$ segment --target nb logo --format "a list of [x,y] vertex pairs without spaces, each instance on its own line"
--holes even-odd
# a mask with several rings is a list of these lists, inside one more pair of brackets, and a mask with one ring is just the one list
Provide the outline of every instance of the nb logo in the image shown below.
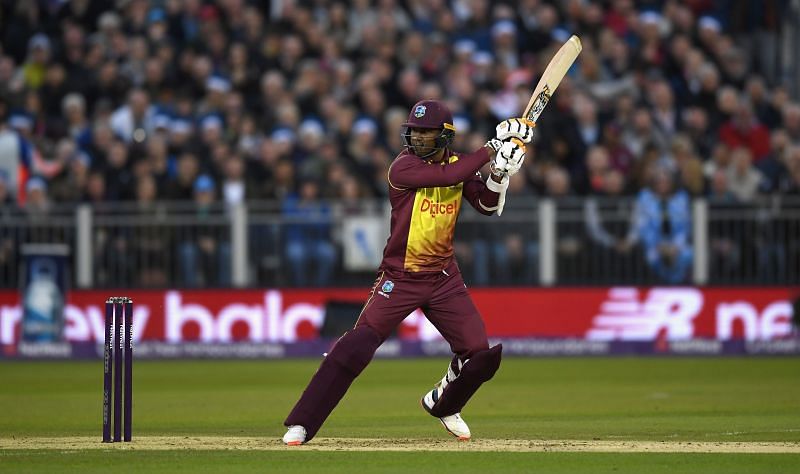
[[671,340],[690,339],[694,333],[693,321],[699,314],[703,305],[703,295],[699,290],[692,288],[652,288],[640,302],[638,289],[619,287],[610,290],[606,301],[601,304],[599,312],[593,319],[593,327],[585,334],[588,340],[644,340],[649,341],[657,338],[660,332],[664,331],[666,339]]

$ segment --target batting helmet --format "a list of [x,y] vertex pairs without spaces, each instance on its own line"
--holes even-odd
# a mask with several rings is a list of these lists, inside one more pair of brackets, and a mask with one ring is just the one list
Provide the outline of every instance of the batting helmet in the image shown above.
[[[406,122],[402,124],[404,130],[402,135],[405,141],[405,145],[410,148],[419,156],[423,158],[433,155],[437,151],[450,145],[454,139],[455,133],[455,128],[452,114],[444,102],[433,100],[423,100],[416,103],[412,108]],[[411,130],[415,128],[424,129],[439,129],[443,131],[436,139],[434,148],[424,147],[414,147],[410,142]]]

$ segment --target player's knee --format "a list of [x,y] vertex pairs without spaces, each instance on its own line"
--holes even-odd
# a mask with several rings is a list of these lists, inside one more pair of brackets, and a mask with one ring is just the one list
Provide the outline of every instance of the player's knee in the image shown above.
[[356,376],[368,365],[377,349],[383,341],[380,334],[367,325],[361,325],[349,331],[339,339],[334,347],[327,356],[328,359],[338,364],[351,372]]
[[468,341],[466,345],[466,349],[464,352],[460,352],[459,355],[462,360],[470,359],[476,355],[480,353],[489,349],[488,341],[484,338],[477,338],[473,341]]
[[502,357],[502,343],[492,347],[477,352],[470,358],[468,363],[464,365],[461,372],[461,377],[465,376],[468,378],[474,378],[483,382],[490,380],[494,376],[500,365]]

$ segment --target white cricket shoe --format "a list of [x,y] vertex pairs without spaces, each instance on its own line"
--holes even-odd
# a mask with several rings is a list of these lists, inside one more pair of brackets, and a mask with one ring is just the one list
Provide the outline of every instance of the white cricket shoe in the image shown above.
[[293,425],[288,428],[288,432],[284,435],[283,440],[284,443],[289,446],[297,446],[305,443],[307,434],[306,430],[303,426],[299,425]]
[[[468,426],[459,413],[438,418],[446,430],[460,441],[468,441],[471,437],[471,433]],[[430,414],[431,409],[443,391],[440,387],[441,384],[437,384],[435,388],[425,394],[421,400],[422,407]]]

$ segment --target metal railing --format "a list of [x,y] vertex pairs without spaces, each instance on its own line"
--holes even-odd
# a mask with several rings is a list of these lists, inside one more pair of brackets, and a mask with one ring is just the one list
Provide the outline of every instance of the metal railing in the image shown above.
[[[145,206],[118,203],[97,207],[86,205],[75,207],[52,206],[44,211],[33,212],[12,208],[0,208],[0,288],[18,288],[23,243],[64,243],[71,248],[72,286],[83,288],[244,287],[261,286],[361,286],[370,283],[388,233],[388,206],[383,200],[354,203],[329,203],[329,213],[286,215],[277,203],[253,202],[234,207],[215,206],[200,208],[191,203],[160,202]],[[693,201],[687,246],[692,257],[681,280],[667,282],[648,259],[637,230],[635,197],[617,200],[589,199],[510,199],[502,217],[486,218],[464,204],[457,226],[455,251],[467,283],[474,286],[554,285],[743,284],[790,284],[800,282],[800,199],[774,195],[745,206],[721,204],[700,199]]]

